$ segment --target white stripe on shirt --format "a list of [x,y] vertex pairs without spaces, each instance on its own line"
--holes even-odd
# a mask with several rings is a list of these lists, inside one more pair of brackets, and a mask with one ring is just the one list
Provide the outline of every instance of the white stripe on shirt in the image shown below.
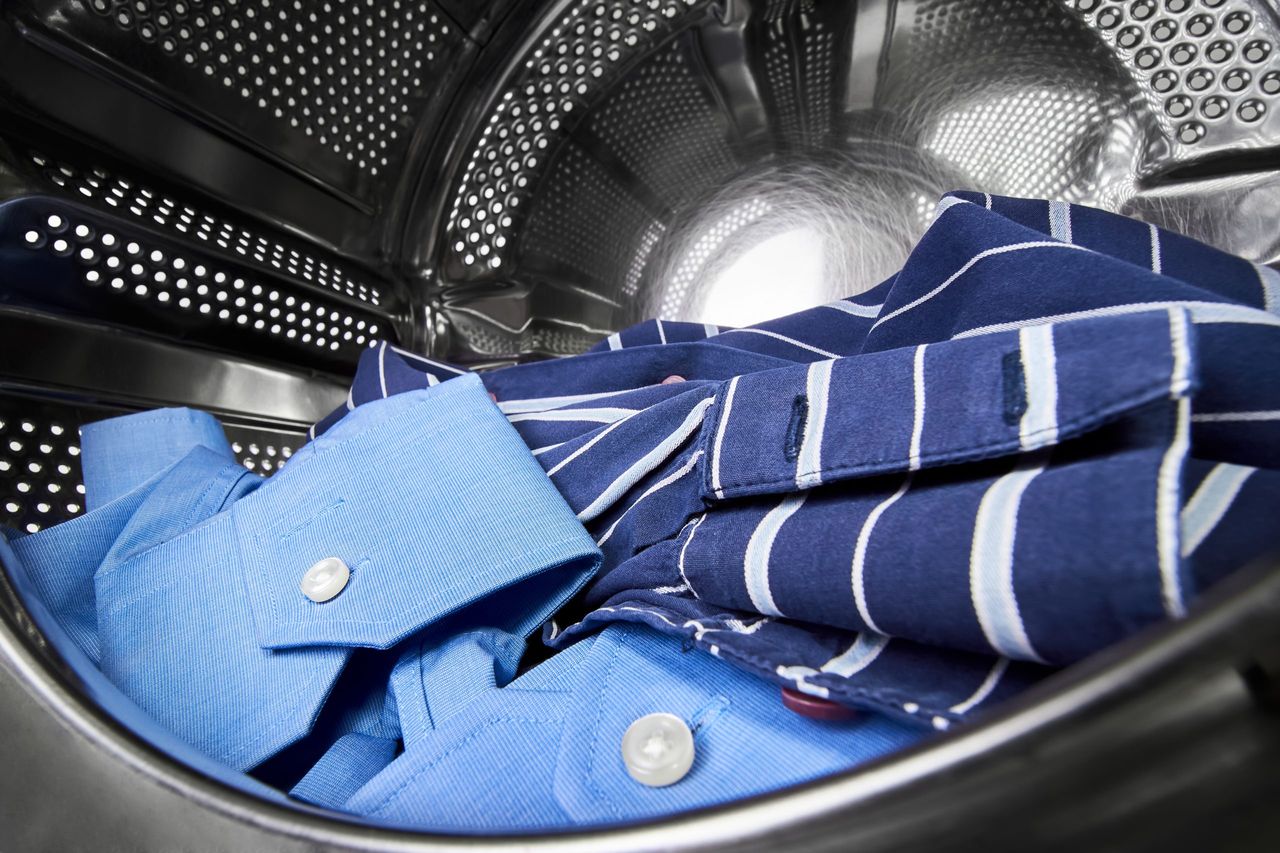
[[1073,241],[1070,205],[1066,202],[1056,201],[1049,201],[1049,215],[1051,234],[1054,238],[1065,243],[1072,243]]
[[536,457],[556,449],[568,442],[561,442],[556,444],[543,447],[532,450],[531,454]]
[[1198,423],[1227,422],[1259,422],[1280,420],[1280,410],[1263,410],[1259,411],[1249,411],[1202,413],[1192,415],[1191,421]]
[[538,398],[531,398],[503,401],[498,404],[498,408],[505,414],[512,414],[548,411],[576,404],[622,394],[630,393],[639,389],[623,389],[621,390]]
[[1019,334],[1021,359],[1025,382],[1026,408],[1020,422],[1020,441],[1023,450],[1029,450],[1056,443],[1058,437],[1056,356],[1053,336],[1055,328],[1051,325],[1024,327]]
[[654,320],[659,336],[661,344],[667,344],[667,340],[662,322],[659,318]]
[[953,207],[963,204],[968,204],[967,200],[948,195],[943,197],[935,206],[933,214],[933,221],[936,222],[942,215]]
[[1280,274],[1270,266],[1263,264],[1253,264],[1257,272],[1263,293],[1263,302],[1265,310],[1274,314],[1280,313]]
[[689,536],[680,550],[678,560],[678,570],[681,577],[689,588],[694,597],[698,597],[698,594],[690,582],[686,574],[685,565],[685,558],[686,552],[693,539],[699,526],[705,521],[706,513],[702,513],[696,520],[692,522]]
[[834,361],[826,360],[810,364],[807,373],[807,390],[808,410],[803,436],[797,457],[796,486],[800,489],[816,487],[822,483],[821,457],[827,411],[831,377]]
[[851,565],[851,582],[856,608],[865,626],[875,631],[879,630],[869,611],[865,586],[865,563],[870,537],[881,516],[899,500],[903,497],[910,487],[914,473],[921,466],[921,443],[926,407],[926,386],[924,369],[926,345],[919,345],[914,353],[913,368],[913,423],[908,462],[909,472],[896,492],[877,505],[868,515],[859,532]]
[[1042,453],[1023,458],[1011,472],[998,478],[988,489],[981,500],[975,520],[970,559],[970,592],[975,614],[989,644],[1000,654],[1024,660],[1042,660],[1031,644],[1022,621],[1014,588],[1014,549],[1019,509],[1024,492],[1034,478],[1046,469],[1047,455]]
[[732,408],[736,388],[740,377],[734,375],[728,386],[723,410],[720,415],[720,420],[717,430],[712,450],[711,484],[715,495],[720,498],[725,497],[721,486],[720,469],[720,461],[723,442]]
[[946,289],[971,268],[986,258],[1014,252],[1035,249],[1048,249],[1088,251],[1082,247],[1057,241],[1032,241],[993,248],[983,251],[969,260],[964,265],[935,288],[914,300],[882,317],[873,325],[872,330],[931,299]]
[[719,327],[713,324],[704,323],[703,326],[705,337],[710,338],[718,335],[720,332]]
[[577,514],[582,522],[590,521],[614,503],[699,428],[707,410],[715,401],[714,397],[703,400],[696,404],[679,426],[647,453],[631,465],[617,478],[588,506]]
[[1157,476],[1156,520],[1158,556],[1162,598],[1166,614],[1173,619],[1185,616],[1185,605],[1181,586],[1179,537],[1181,474],[1190,442],[1190,398],[1183,397],[1176,402],[1176,421],[1174,437],[1166,451]]
[[757,526],[748,542],[744,556],[744,575],[746,588],[756,612],[774,616],[783,616],[773,599],[769,579],[769,565],[771,551],[781,526],[802,507],[809,493],[802,492],[788,495],[775,507],[768,512]]
[[837,310],[856,317],[867,319],[875,319],[883,308],[883,304],[868,306],[841,300],[826,304],[821,307]]
[[547,471],[547,476],[552,477],[567,465],[588,451],[613,431],[625,423],[629,418],[624,418],[614,422],[602,430]]
[[607,336],[608,345],[610,350],[620,350],[624,348],[620,338],[620,334],[615,332]]
[[1181,512],[1182,538],[1181,554],[1184,558],[1193,554],[1226,514],[1248,479],[1257,469],[1251,467],[1222,463],[1215,466],[1204,479]]
[[852,562],[851,581],[856,607],[860,617],[866,627],[874,631],[882,633],[869,612],[865,588],[865,562],[870,537],[881,516],[907,492],[912,480],[912,475],[908,474],[897,491],[872,509],[859,531]]
[[925,359],[926,345],[920,345],[915,349],[913,364],[913,387],[914,391],[913,420],[909,449],[908,467],[911,472],[921,468],[921,446],[926,402]]
[[1159,234],[1159,230],[1154,224],[1149,224],[1150,234],[1150,262],[1152,271],[1158,274],[1162,274],[1163,261],[1162,258],[1162,249]]
[[733,334],[755,334],[769,337],[822,356],[829,359],[838,358],[838,354],[830,352],[787,336],[768,330],[744,328],[745,329],[734,329],[721,333],[721,337]]
[[634,414],[637,410],[622,408],[607,408],[562,409],[539,412],[521,413],[509,415],[508,420],[513,423],[528,421],[613,423]]
[[847,678],[861,671],[874,662],[890,641],[888,637],[868,631],[859,632],[856,640],[845,652],[822,665],[820,671]]
[[1024,319],[979,327],[960,332],[952,336],[952,340],[958,340],[1019,329],[1023,327],[1101,317],[1127,315],[1141,312],[1185,308],[1195,324],[1230,324],[1280,326],[1280,318],[1259,309],[1246,306],[1202,301],[1154,301],[1143,303],[1134,303]]
[[1191,356],[1189,342],[1189,332],[1187,324],[1187,312],[1172,307],[1169,312],[1171,350],[1173,363],[1171,371],[1170,398],[1176,398],[1186,393],[1191,386]]
[[960,716],[966,713],[989,697],[1008,668],[1010,661],[1008,657],[999,657],[989,671],[983,681],[971,696],[959,703],[950,707],[949,711]]
[[775,670],[777,676],[792,681],[795,685],[795,689],[803,693],[825,699],[829,697],[829,689],[818,685],[809,684],[806,679],[818,675],[818,671],[803,665],[790,666],[778,665]]
[[658,491],[683,478],[694,468],[697,462],[705,453],[701,450],[697,450],[684,465],[649,488],[625,509],[597,542],[597,546],[603,546],[609,539],[620,522],[640,503]]
[[384,399],[389,396],[385,372],[385,358],[388,345],[386,341],[383,341],[380,347],[378,360],[379,362],[379,377],[381,394]]

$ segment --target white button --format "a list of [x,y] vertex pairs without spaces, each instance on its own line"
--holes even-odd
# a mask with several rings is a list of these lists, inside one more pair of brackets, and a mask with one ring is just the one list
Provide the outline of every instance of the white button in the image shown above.
[[315,602],[320,603],[328,601],[338,595],[345,587],[350,577],[349,568],[340,558],[330,557],[318,562],[309,568],[303,576],[300,585],[301,590],[306,597]]
[[695,748],[691,731],[681,718],[667,713],[654,713],[640,718],[630,725],[622,739],[622,756],[629,775],[638,782],[653,787],[660,787],[676,783],[687,774],[693,764]]

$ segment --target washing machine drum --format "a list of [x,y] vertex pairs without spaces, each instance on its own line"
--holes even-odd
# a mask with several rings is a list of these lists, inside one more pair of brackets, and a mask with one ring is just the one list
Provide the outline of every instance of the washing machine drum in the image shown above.
[[[83,513],[76,427],[115,414],[175,404],[216,412],[245,466],[269,474],[306,440],[306,428],[342,402],[358,355],[379,339],[477,369],[575,353],[647,316],[740,326],[864,291],[899,268],[948,189],[1063,200],[1129,214],[1264,264],[1280,259],[1280,15],[1264,0],[91,0],[9,0],[0,14],[0,525],[29,533]],[[1196,614],[1067,670],[976,724],[847,775],[672,821],[566,836],[504,840],[524,847],[806,849],[1258,849],[1279,834],[1280,575],[1261,563],[1226,581]],[[265,801],[177,760],[68,666],[57,630],[10,572],[0,582],[0,836],[6,849],[437,849],[461,842],[367,826],[299,805]]]

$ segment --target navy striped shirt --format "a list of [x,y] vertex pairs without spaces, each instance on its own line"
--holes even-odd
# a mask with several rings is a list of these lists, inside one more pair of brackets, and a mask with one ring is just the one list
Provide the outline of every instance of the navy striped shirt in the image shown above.
[[[604,553],[604,567],[584,599],[545,626],[545,641],[560,648],[607,622],[638,622],[677,636],[751,672],[805,692],[941,729],[1148,625],[1184,615],[1197,593],[1274,542],[1266,518],[1279,494],[1280,385],[1280,274],[1139,221],[1067,204],[957,192],[942,199],[933,224],[898,274],[866,294],[740,330],[656,319],[611,335],[582,356],[485,372],[480,378]],[[364,354],[346,406],[315,427],[319,435],[360,404],[447,381],[467,371],[382,344]]]

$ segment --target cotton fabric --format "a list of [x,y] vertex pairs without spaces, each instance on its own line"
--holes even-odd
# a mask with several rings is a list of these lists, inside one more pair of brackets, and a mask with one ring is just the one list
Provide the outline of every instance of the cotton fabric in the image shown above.
[[[91,425],[83,431],[87,515],[37,534],[11,537],[10,558],[88,661],[167,730],[218,762],[290,791],[294,799],[397,825],[463,833],[544,830],[656,817],[784,787],[872,760],[986,711],[1053,671],[1161,621],[1183,617],[1203,589],[1275,544],[1268,517],[1280,492],[1280,275],[1138,221],[1072,205],[956,192],[941,201],[933,224],[899,273],[870,292],[745,329],[654,320],[612,334],[585,355],[477,373],[379,343],[362,357],[346,405],[312,429],[312,441],[267,481],[238,467],[215,420],[203,413],[169,409]],[[629,723],[655,711],[676,714],[694,731],[696,758],[688,777],[652,790],[628,778],[618,745]],[[336,555],[352,569],[347,589],[329,603],[310,602],[296,586],[309,565]],[[818,723],[784,709],[777,688],[788,687],[861,710],[851,722]],[[522,673],[528,636],[537,631],[555,655]]]

